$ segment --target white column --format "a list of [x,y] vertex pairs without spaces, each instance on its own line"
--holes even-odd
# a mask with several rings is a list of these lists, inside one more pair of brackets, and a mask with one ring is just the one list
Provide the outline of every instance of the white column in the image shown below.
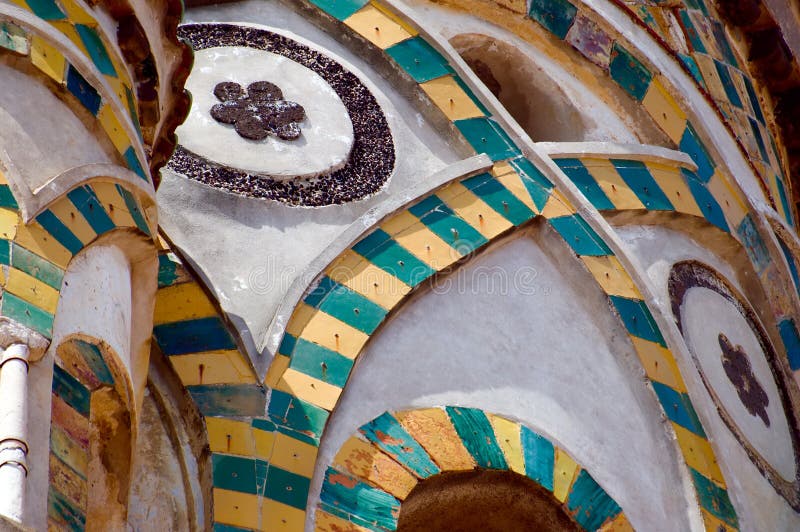
[[28,392],[27,388],[29,349],[27,345],[17,343],[9,346],[0,357],[0,514],[18,522],[23,520],[26,487],[28,446],[27,439],[27,426]]

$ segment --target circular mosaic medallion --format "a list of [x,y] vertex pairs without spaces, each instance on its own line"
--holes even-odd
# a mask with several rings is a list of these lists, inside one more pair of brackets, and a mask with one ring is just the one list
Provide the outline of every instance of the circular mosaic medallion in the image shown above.
[[195,50],[195,63],[186,85],[194,98],[187,121],[177,131],[179,145],[167,166],[173,171],[211,186],[242,195],[275,200],[292,205],[319,206],[359,200],[376,193],[388,180],[394,167],[395,151],[388,123],[376,99],[358,77],[332,58],[287,36],[260,28],[227,24],[192,24],[179,27],[179,35],[188,41]]
[[743,447],[752,461],[778,492],[796,509],[800,509],[800,477],[798,473],[798,454],[800,438],[796,421],[785,412],[792,412],[789,393],[772,344],[753,311],[738,292],[714,270],[698,262],[688,261],[674,265],[669,281],[669,289],[673,313],[704,384],[725,424]]

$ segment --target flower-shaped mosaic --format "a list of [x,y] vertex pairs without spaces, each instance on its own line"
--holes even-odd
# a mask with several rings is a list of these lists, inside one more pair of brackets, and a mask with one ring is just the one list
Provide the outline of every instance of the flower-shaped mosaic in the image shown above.
[[742,346],[732,344],[725,334],[720,333],[718,338],[722,353],[721,362],[728,378],[734,386],[741,401],[751,415],[760,417],[766,426],[770,427],[770,421],[766,409],[769,404],[769,397],[753,373],[752,367],[748,357]]
[[246,91],[240,84],[233,82],[221,82],[216,85],[213,92],[221,103],[214,105],[210,111],[211,116],[219,122],[234,125],[236,131],[241,137],[252,140],[262,140],[271,134],[285,140],[296,140],[301,134],[299,123],[305,118],[305,109],[296,102],[284,100],[281,88],[267,81],[258,81],[248,85]]

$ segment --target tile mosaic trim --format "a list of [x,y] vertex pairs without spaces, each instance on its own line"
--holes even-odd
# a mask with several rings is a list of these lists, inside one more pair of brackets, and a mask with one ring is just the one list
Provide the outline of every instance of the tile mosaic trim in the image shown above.
[[252,174],[236,168],[215,163],[179,145],[168,164],[169,168],[179,174],[226,191],[246,196],[276,200],[290,205],[317,206],[340,204],[362,199],[377,193],[389,179],[395,165],[394,141],[383,111],[370,90],[351,72],[331,57],[280,34],[257,28],[227,24],[188,24],[179,27],[179,35],[190,43],[195,50],[224,46],[242,46],[278,54],[315,72],[334,90],[345,107],[353,127],[353,145],[345,165],[335,171],[312,178],[276,179],[262,175]]
[[527,477],[552,494],[582,530],[633,530],[620,506],[568,453],[544,437],[517,422],[477,409],[448,406],[444,407],[385,413],[361,427],[355,435],[345,442],[326,471],[316,515],[316,531],[325,532],[348,530],[366,530],[381,532],[396,530],[403,501],[420,481],[440,473],[481,469],[511,471]]
[[100,89],[90,83],[78,67],[70,63],[64,55],[44,37],[27,28],[14,23],[7,15],[0,13],[0,20],[6,34],[14,36],[4,39],[0,38],[0,53],[14,53],[28,57],[34,67],[58,83],[64,93],[72,96],[97,120],[99,127],[107,136],[129,169],[145,181],[151,184],[146,162],[137,155],[137,147],[143,146],[134,100],[127,87],[120,97],[120,102],[127,102],[130,118],[137,131],[135,137],[130,137],[122,125],[126,121],[119,113],[119,107],[117,103],[104,98]]
[[115,230],[128,228],[150,237],[150,228],[138,197],[139,191],[132,192],[120,184],[96,178],[72,190],[54,202],[26,225],[23,220],[5,177],[0,172],[0,264],[0,287],[2,291],[0,302],[0,313],[36,330],[44,336],[50,339],[63,276],[72,257],[94,241],[97,237]]
[[[785,294],[786,286],[778,272],[778,264],[768,251],[765,241],[755,223],[756,213],[748,212],[745,205],[738,202],[730,189],[714,174],[707,180],[702,178],[699,173],[676,161],[672,165],[662,162],[630,160],[597,154],[578,158],[551,153],[550,155],[568,178],[577,186],[594,207],[601,211],[642,210],[672,212],[705,219],[709,223],[728,234],[742,246],[771,301],[776,321],[781,322],[794,316],[793,302]],[[794,261],[789,266],[790,272]]]
[[[646,28],[686,72],[696,80],[698,89],[711,101],[751,166],[772,206],[790,226],[794,226],[794,208],[784,199],[792,196],[791,185],[785,170],[787,165],[785,155],[777,149],[775,135],[765,117],[751,79],[735,54],[714,6],[702,0],[674,2],[614,2],[632,16],[633,20]],[[703,166],[690,147],[684,145],[681,123],[690,126],[686,119],[687,112],[676,105],[669,95],[670,84],[664,77],[651,70],[646,61],[620,40],[615,41],[599,26],[587,27],[585,20],[598,17],[583,5],[565,0],[534,0],[530,5],[529,16],[557,38],[566,41],[588,59],[608,72],[612,80],[642,105],[667,135],[680,145],[681,150],[691,154],[699,166]],[[595,42],[613,41],[611,53],[598,55],[597,47],[585,48],[586,41]],[[647,95],[654,83],[660,85],[662,94]],[[696,149],[705,149],[698,137]],[[581,39],[570,38],[569,34],[580,35]],[[676,38],[675,27],[683,38]],[[711,162],[712,171],[716,164]]]
[[[609,306],[629,328],[630,336],[688,463],[698,465],[691,470],[707,529],[739,527],[721,475],[716,473],[716,463],[675,362],[632,280],[601,238],[534,164],[519,155],[520,151],[464,82],[432,46],[415,45],[397,54],[421,81],[421,91],[438,79],[445,88],[430,97],[479,152],[488,151],[496,163],[492,172],[449,184],[387,220],[336,259],[295,310],[263,385],[252,381],[252,373],[230,370],[245,359],[233,349],[200,350],[202,342],[190,345],[193,352],[169,355],[174,367],[182,367],[184,380],[205,416],[213,454],[243,458],[255,477],[234,475],[238,462],[216,457],[214,476],[215,526],[220,530],[239,529],[300,530],[305,520],[305,502],[313,464],[325,424],[342,391],[354,359],[382,321],[420,283],[453,264],[462,256],[541,215],[568,243],[610,297]],[[383,50],[402,44],[402,37],[417,39],[417,32],[386,6],[373,2],[344,16],[344,23]],[[430,80],[432,70],[416,71],[421,55],[438,65],[439,77]],[[183,274],[166,258],[163,278],[178,280]],[[373,28],[393,28],[395,38],[384,41],[373,34]],[[453,109],[473,101],[469,119]],[[699,462],[693,454],[699,445],[708,459]],[[365,25],[357,16],[375,17],[375,25]],[[659,196],[657,205],[664,208],[675,203]],[[342,17],[338,2],[328,14]],[[335,362],[335,372],[317,371]],[[636,324],[643,322],[652,326],[646,331]],[[210,314],[189,319],[214,319]],[[651,82],[647,91],[659,86]]]
[[138,124],[138,116],[135,112],[138,100],[133,82],[118,49],[91,12],[74,0],[59,0],[60,4],[50,0],[10,0],[16,5],[41,19],[70,40],[91,61],[113,89],[123,104],[131,98],[135,105],[130,116],[133,123]]
[[117,396],[123,402],[127,395],[123,379],[116,379],[108,361],[114,358],[110,348],[102,342],[84,336],[74,336],[66,339],[58,346],[54,360],[53,372],[49,467],[49,482],[47,512],[48,527],[57,530],[84,530],[86,526],[89,492],[89,477],[91,421],[91,395],[97,391],[109,387],[117,391]]

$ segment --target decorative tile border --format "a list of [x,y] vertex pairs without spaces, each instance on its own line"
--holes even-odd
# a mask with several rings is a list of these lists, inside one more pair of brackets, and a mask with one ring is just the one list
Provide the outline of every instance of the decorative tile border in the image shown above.
[[[721,118],[728,126],[762,182],[768,189],[778,212],[792,226],[794,207],[787,202],[792,195],[788,178],[785,172],[786,158],[778,149],[773,132],[767,122],[752,81],[741,65],[725,32],[724,27],[713,3],[702,0],[686,0],[666,5],[657,3],[637,2],[633,3],[615,2],[630,13],[655,35],[663,45],[695,79],[699,88],[714,104]],[[677,28],[681,38],[671,28]]]
[[383,414],[360,428],[359,433],[346,441],[326,471],[316,515],[316,531],[327,532],[346,530],[382,532],[396,530],[402,503],[420,481],[445,472],[481,469],[511,471],[527,477],[552,494],[567,514],[571,515],[583,530],[633,530],[620,506],[571,456],[544,437],[517,422],[476,409],[449,406]]
[[127,395],[122,379],[116,379],[106,360],[113,357],[108,346],[89,338],[79,337],[69,337],[57,347],[53,368],[52,403],[49,464],[49,484],[47,510],[48,527],[55,529],[85,530],[88,505],[91,422],[91,395],[102,388],[116,388],[119,399],[125,402]]
[[61,0],[57,3],[53,0],[12,0],[13,3],[43,20],[74,43],[83,54],[88,57],[113,89],[123,103],[129,103],[131,123],[138,124],[138,115],[136,111],[138,101],[133,82],[129,75],[123,59],[92,13],[84,9],[82,5],[74,0]]
[[132,192],[120,184],[96,178],[70,191],[52,204],[27,224],[23,220],[4,176],[0,173],[0,260],[0,285],[3,291],[0,301],[0,313],[36,330],[47,338],[52,338],[52,327],[64,274],[72,257],[94,241],[97,237],[120,228],[132,228],[149,237],[151,231],[136,191]]
[[[135,101],[127,94],[120,100],[127,103],[131,121],[137,129],[138,136],[131,139],[122,125],[125,121],[118,113],[116,104],[101,96],[103,91],[90,83],[78,67],[70,63],[64,55],[44,37],[9,20],[5,20],[0,27],[5,38],[0,38],[0,52],[13,53],[28,57],[33,66],[60,85],[64,91],[70,94],[96,119],[100,127],[121,156],[128,168],[148,183],[151,182],[145,161],[138,157],[136,146],[142,146],[141,132],[139,128]],[[0,13],[0,20],[9,17]]]
[[[551,153],[550,155],[568,178],[577,186],[594,207],[601,211],[642,210],[672,212],[701,218],[725,232],[741,244],[773,305],[776,322],[780,323],[790,320],[794,312],[784,292],[784,285],[775,281],[778,266],[768,252],[766,244],[755,225],[754,213],[746,211],[746,206],[737,202],[729,189],[715,177],[704,183],[696,171],[677,161],[673,163],[625,159],[620,156],[599,154],[577,157]],[[796,370],[797,363],[791,361],[799,355],[792,351],[793,340],[789,336],[783,340],[792,369]],[[789,262],[790,273],[794,262]]]

